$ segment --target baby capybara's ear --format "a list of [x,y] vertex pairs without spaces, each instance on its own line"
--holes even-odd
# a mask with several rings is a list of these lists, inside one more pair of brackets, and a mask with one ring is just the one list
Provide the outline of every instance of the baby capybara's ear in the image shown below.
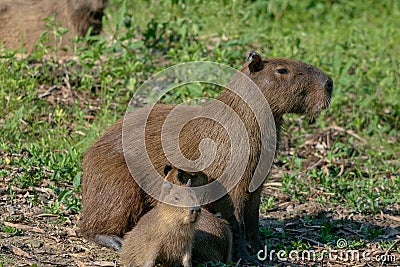
[[169,195],[170,195],[171,190],[173,187],[173,186],[170,182],[166,181],[164,181],[161,188],[160,197],[159,199],[162,201],[164,201],[168,196]]
[[260,71],[264,68],[265,63],[266,62],[262,61],[262,58],[260,54],[254,51],[251,51],[249,54],[248,58],[247,56],[247,61],[250,61],[249,67],[250,73],[252,73]]
[[184,176],[185,172],[183,170],[179,169],[178,168],[178,172],[177,179],[179,182],[180,183],[183,185],[186,184],[187,181],[185,179],[185,174]]
[[174,168],[172,166],[168,165],[166,165],[164,169],[164,174],[166,175]]

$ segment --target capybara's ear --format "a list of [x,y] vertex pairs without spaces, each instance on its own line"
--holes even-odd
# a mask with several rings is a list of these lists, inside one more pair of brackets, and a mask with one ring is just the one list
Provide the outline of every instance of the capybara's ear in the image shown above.
[[178,172],[177,179],[179,183],[184,184],[186,183],[184,175],[184,171],[180,169],[178,169]]
[[262,60],[262,58],[260,54],[254,51],[251,51],[249,54],[248,58],[247,56],[247,61],[250,61],[249,67],[250,73],[252,73],[260,71],[264,68],[264,64],[265,64]]
[[249,62],[253,61],[253,56],[257,56],[261,58],[261,56],[258,52],[254,51],[250,51],[248,56],[246,60]]
[[174,168],[172,166],[168,165],[166,165],[164,169],[164,174],[166,175]]
[[170,191],[169,190],[173,187],[171,183],[167,181],[164,181],[162,185],[162,189]]
[[160,200],[165,200],[166,196],[169,195],[172,188],[173,187],[172,184],[167,181],[164,181],[162,185],[160,196]]

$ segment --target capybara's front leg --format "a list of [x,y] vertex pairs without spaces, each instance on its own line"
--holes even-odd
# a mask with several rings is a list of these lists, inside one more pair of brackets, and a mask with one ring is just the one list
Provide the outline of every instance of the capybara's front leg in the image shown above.
[[[232,257],[234,262],[240,261],[241,264],[252,264],[259,265],[260,263],[248,253],[247,248],[246,235],[244,219],[244,205],[239,204],[235,209],[235,216],[232,216],[229,221],[232,229],[233,235]],[[238,202],[244,204],[244,200],[243,202]]]
[[146,261],[145,261],[143,266],[146,267],[151,267],[155,266],[156,259],[158,255],[158,251],[154,250],[153,251],[149,251],[148,255],[146,257]]
[[259,214],[260,200],[262,189],[261,187],[252,193],[251,193],[249,198],[245,204],[245,214],[244,218],[245,222],[245,227],[247,239],[253,253],[254,255],[264,248],[259,237]]

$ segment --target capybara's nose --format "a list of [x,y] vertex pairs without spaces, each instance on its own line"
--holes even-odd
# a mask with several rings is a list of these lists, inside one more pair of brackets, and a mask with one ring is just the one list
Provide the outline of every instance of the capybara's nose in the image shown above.
[[329,76],[328,79],[325,84],[325,89],[331,94],[333,90],[333,81]]
[[199,213],[201,211],[201,207],[200,206],[196,206],[194,207],[190,207],[190,213],[192,214],[196,212]]

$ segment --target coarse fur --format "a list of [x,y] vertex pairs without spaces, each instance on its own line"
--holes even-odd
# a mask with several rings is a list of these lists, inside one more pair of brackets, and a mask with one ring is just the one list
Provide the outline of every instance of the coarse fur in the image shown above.
[[[113,243],[119,243],[113,236],[121,236],[135,226],[140,217],[155,205],[156,201],[148,195],[138,186],[130,173],[124,157],[122,142],[122,134],[123,118],[115,122],[88,150],[83,159],[82,201],[83,207],[80,227],[83,234],[90,239],[100,244],[113,247]],[[292,59],[276,58],[264,58],[253,52],[240,71],[246,75],[260,88],[272,111],[274,122],[266,121],[261,123],[267,124],[275,123],[278,139],[284,113],[308,114],[314,116],[329,106],[333,88],[332,79],[322,71],[310,65]],[[242,262],[257,262],[248,254],[246,239],[254,254],[263,248],[259,236],[259,209],[262,186],[250,194],[248,188],[259,159],[261,147],[260,126],[250,108],[241,98],[226,88],[217,99],[233,109],[244,124],[248,133],[250,149],[249,161],[239,183],[223,198],[208,205],[207,209],[213,213],[220,212],[230,225],[233,233],[232,257],[234,261],[242,258]],[[215,159],[204,171],[210,179],[217,179],[225,170],[231,156],[231,151],[229,135],[219,123],[206,118],[198,118],[189,122],[180,130],[179,141],[181,153],[188,159],[197,159],[200,155],[198,143],[205,138],[211,138],[217,145]],[[175,105],[156,104],[147,118],[147,110],[141,109],[128,113],[123,126],[133,130],[146,123],[145,141],[148,155],[157,171],[161,174],[165,165],[169,163],[165,155],[161,140],[162,124]],[[207,103],[203,110],[214,110],[221,121],[229,124],[231,120],[229,116]],[[232,77],[232,86],[243,86],[240,79]],[[135,152],[134,143],[124,148]],[[235,153],[242,153],[242,147],[235,147]],[[238,174],[226,170],[232,178]],[[197,107],[187,106],[187,113]],[[109,238],[104,242],[98,240],[104,237]],[[247,94],[252,95],[251,91]]]
[[[60,26],[70,30],[63,38],[62,47],[72,44],[67,40],[73,36],[85,36],[91,27],[91,35],[96,35],[100,33],[102,29],[102,19],[104,10],[107,4],[107,0],[36,0],[32,1],[20,0],[0,0],[0,35],[0,42],[3,42],[6,47],[16,49],[21,47],[25,47],[27,52],[31,52],[34,48],[35,44],[39,43],[41,33],[47,30],[45,19],[55,14],[55,22],[60,22]],[[49,33],[50,43],[45,45],[54,45],[58,41],[53,39],[52,33]]]
[[205,209],[202,209],[201,213],[201,217],[196,227],[192,251],[192,256],[194,264],[209,262],[211,261],[227,263],[231,261],[232,237],[231,229],[228,222],[220,217],[209,212]]
[[[184,267],[192,266],[191,261],[191,255],[193,239],[195,231],[195,227],[200,216],[200,206],[196,205],[197,201],[195,194],[181,194],[169,183],[163,184],[161,199],[169,203],[178,205],[184,203],[190,202],[194,205],[189,208],[175,206],[160,202],[150,211],[141,218],[136,226],[129,232],[125,235],[121,253],[121,262],[129,266],[139,266],[152,267],[161,262],[163,266],[175,266],[182,263]],[[175,168],[172,168],[167,171],[166,181],[176,180],[182,171]]]
[[[221,214],[213,214],[202,208],[201,211],[201,215],[198,223],[197,223],[195,232],[192,253],[192,258],[195,266],[196,264],[208,262],[220,262],[227,263],[231,260],[232,238],[232,233],[228,222],[221,218]],[[187,184],[190,179],[191,181],[191,186],[196,187],[206,185],[208,182],[208,176],[202,172],[190,172],[178,170],[178,176],[173,176],[169,175],[166,179],[172,183],[180,185]],[[163,172],[166,173],[173,168],[167,165]]]

